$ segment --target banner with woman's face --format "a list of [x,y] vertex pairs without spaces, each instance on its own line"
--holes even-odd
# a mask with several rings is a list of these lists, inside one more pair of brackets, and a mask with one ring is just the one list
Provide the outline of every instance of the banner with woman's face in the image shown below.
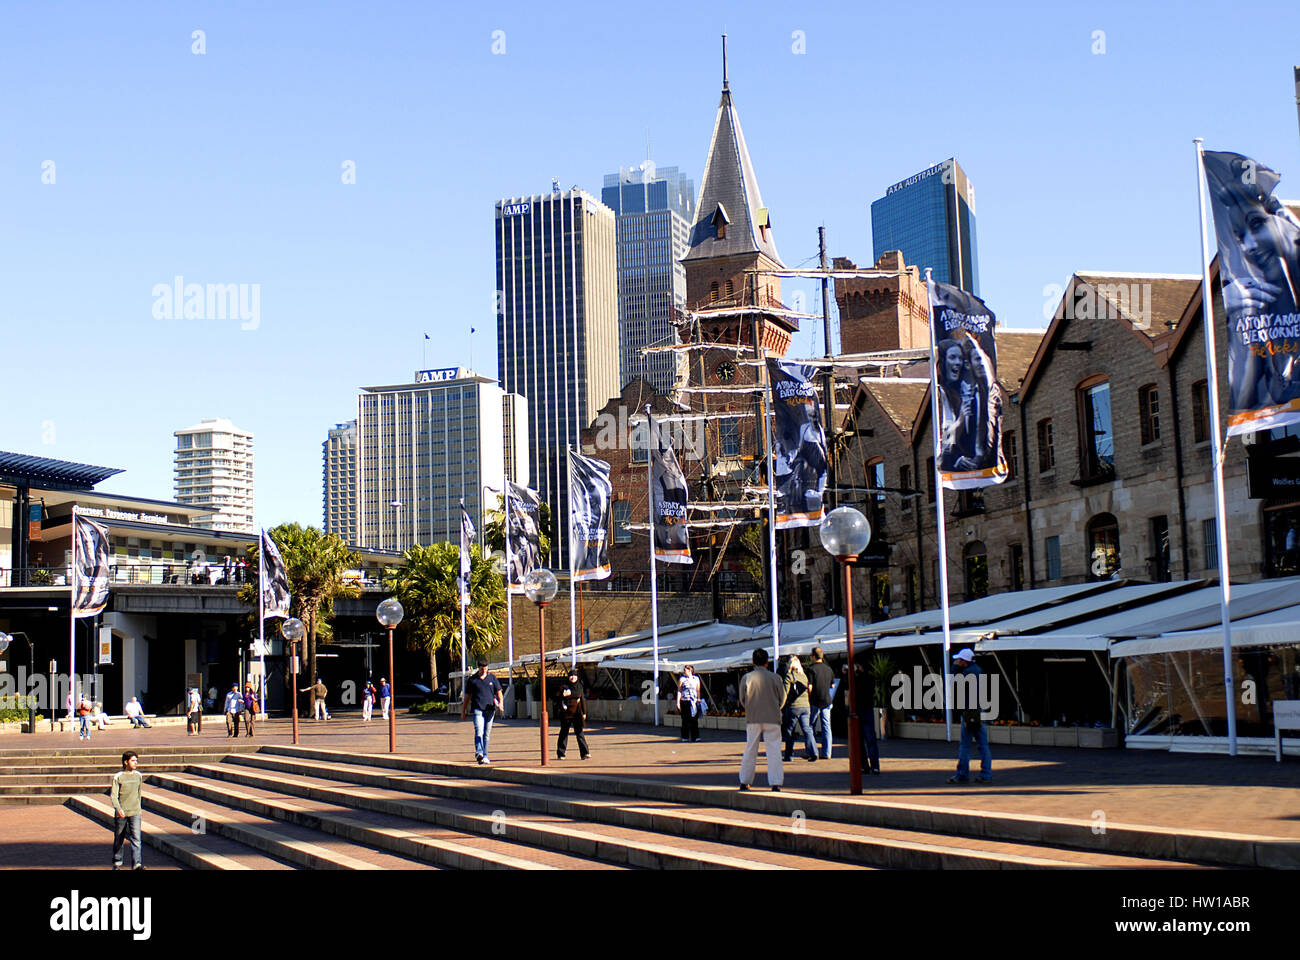
[[1300,293],[1300,222],[1273,194],[1281,177],[1275,172],[1238,153],[1205,151],[1204,164],[1220,258],[1220,278],[1227,317],[1229,402],[1228,436],[1281,427],[1300,421],[1300,313],[1297,306]]
[[950,489],[968,489],[1003,483],[1009,473],[1002,455],[1001,397],[997,384],[996,317],[982,300],[953,285],[931,280],[929,287],[931,314],[937,345],[934,368],[940,415],[936,457],[943,486]]
[[540,511],[540,498],[536,491],[507,480],[508,512],[507,534],[509,538],[510,567],[509,572],[509,590],[513,593],[523,593],[522,584],[528,573],[541,567],[539,515]]
[[693,563],[689,548],[689,532],[687,524],[687,484],[673,448],[663,442],[659,426],[650,418],[648,432],[650,449],[651,495],[651,518],[654,556],[658,561],[687,564]]
[[607,462],[578,454],[570,450],[568,454],[569,462],[569,499],[570,567],[574,581],[606,579],[611,575],[607,534],[612,486],[610,479],[610,466]]
[[777,530],[820,524],[823,514],[823,497],[827,481],[828,459],[826,440],[816,390],[812,380],[816,368],[769,358],[768,369],[773,409],[772,450]]

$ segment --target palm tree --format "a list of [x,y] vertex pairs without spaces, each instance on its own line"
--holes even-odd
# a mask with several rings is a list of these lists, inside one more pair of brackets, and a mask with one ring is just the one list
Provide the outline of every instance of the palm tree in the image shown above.
[[[425,651],[429,658],[432,689],[438,688],[437,652],[445,648],[450,657],[458,660],[462,644],[458,584],[460,564],[459,545],[444,542],[425,546],[414,546],[404,552],[402,567],[387,570],[384,585],[403,605],[409,649]],[[499,644],[505,613],[504,581],[476,545],[471,545],[470,595],[471,603],[466,612],[466,631],[468,635],[468,657],[472,659],[485,654]]]
[[[311,712],[315,710],[315,687],[317,679],[317,642],[328,642],[334,636],[331,622],[335,599],[360,596],[360,586],[345,579],[346,571],[361,566],[362,558],[349,548],[337,534],[326,534],[314,527],[303,527],[296,523],[287,523],[267,531],[279,548],[286,566],[291,594],[291,615],[302,620],[306,627],[305,654],[311,697]],[[250,582],[239,591],[239,599],[256,607],[260,541],[248,547]]]
[[[505,549],[504,522],[504,512],[499,498],[497,508],[486,511],[483,534],[486,545],[495,552],[503,553]],[[543,500],[539,505],[538,522],[540,555],[545,558],[550,555],[552,539],[552,516],[549,504]]]

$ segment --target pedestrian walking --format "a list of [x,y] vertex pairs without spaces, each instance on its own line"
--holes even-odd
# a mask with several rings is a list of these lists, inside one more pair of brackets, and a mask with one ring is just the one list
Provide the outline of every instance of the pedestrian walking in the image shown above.
[[133,696],[126,704],[124,710],[125,714],[133,728],[148,728],[151,726],[145,718],[143,708],[137,697]]
[[362,699],[363,717],[363,721],[368,722],[372,719],[373,708],[376,698],[376,689],[373,683],[369,680],[367,680],[363,689]]
[[565,756],[570,729],[574,732],[582,760],[586,760],[590,755],[589,747],[584,735],[584,728],[586,720],[586,704],[583,686],[576,669],[572,669],[559,689],[557,712],[562,720],[557,745],[557,757],[562,760]]
[[[993,778],[991,753],[989,746],[987,729],[982,720],[977,702],[961,711],[961,733],[956,774],[947,781],[953,784],[970,782],[969,769],[972,742],[976,743],[980,752],[981,772],[977,779],[981,782],[992,782]],[[974,651],[970,648],[962,648],[953,658],[954,671],[960,676],[972,676],[976,679],[967,687],[978,689],[979,677],[983,672],[974,661]]]
[[381,711],[382,719],[388,720],[392,699],[391,688],[385,678],[381,678],[379,692],[381,703]]
[[244,716],[246,727],[246,735],[251,739],[254,735],[254,727],[260,705],[251,684],[246,684],[243,697],[244,707]]
[[191,688],[188,695],[187,726],[187,736],[201,735],[202,701],[198,688]]
[[78,701],[76,713],[79,721],[79,739],[87,741],[91,740],[90,723],[90,719],[93,712],[93,706],[89,700],[83,697]]
[[238,738],[240,729],[240,716],[243,712],[244,702],[237,683],[235,683],[226,697],[224,707],[228,737]]
[[122,755],[122,769],[114,774],[111,785],[110,796],[114,812],[114,836],[112,870],[119,870],[123,865],[123,844],[129,840],[132,848],[132,861],[134,870],[144,869],[142,861],[141,832],[142,777],[138,770],[138,758],[135,751],[127,750]]
[[466,681],[461,716],[464,720],[472,708],[474,728],[474,746],[476,761],[480,764],[491,763],[488,755],[491,729],[497,711],[503,709],[502,687],[496,677],[487,672],[488,661],[481,657],[477,662],[477,672]]
[[700,738],[699,733],[699,721],[703,703],[701,680],[695,675],[693,665],[684,665],[682,676],[678,680],[677,705],[681,720],[681,741],[697,742]]
[[795,736],[802,736],[805,746],[805,758],[811,762],[817,761],[817,746],[811,729],[810,718],[809,681],[798,656],[790,656],[783,685],[784,689],[783,718],[784,732],[783,761],[792,760]]
[[769,655],[764,648],[754,650],[752,657],[754,668],[742,678],[739,691],[739,702],[746,716],[746,745],[739,772],[740,790],[749,790],[755,775],[760,738],[766,747],[768,781],[774,792],[780,792],[783,781],[783,768],[781,756],[781,716],[785,685],[768,669]]
[[818,755],[820,759],[831,759],[833,742],[831,723],[832,706],[838,685],[834,672],[825,662],[823,649],[815,646],[811,652],[811,661],[806,671],[809,685],[808,693],[814,737],[818,747]]
[[316,684],[303,689],[299,692],[314,692],[315,709],[314,718],[316,721],[333,719],[326,708],[326,698],[328,690],[322,679],[318,678]]
[[[860,706],[857,713],[859,728],[859,757],[862,771],[869,774],[880,774],[879,751],[875,720],[875,701],[874,683],[861,662],[857,661],[854,665],[856,689],[860,694],[859,698]],[[848,668],[846,663],[841,670],[847,676]]]
[[226,555],[223,559],[223,574],[221,583],[228,585],[233,584],[233,576],[234,564],[233,559],[230,555]]

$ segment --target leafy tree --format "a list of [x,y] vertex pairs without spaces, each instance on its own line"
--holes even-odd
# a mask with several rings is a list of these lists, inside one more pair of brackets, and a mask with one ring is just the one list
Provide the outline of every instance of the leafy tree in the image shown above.
[[[462,643],[458,583],[460,554],[458,545],[444,542],[425,546],[414,546],[404,552],[402,566],[386,571],[384,585],[403,605],[408,649],[424,651],[429,658],[432,688],[438,688],[437,652],[444,648],[453,660],[459,660]],[[503,627],[506,607],[503,578],[476,545],[471,545],[470,595],[471,603],[466,612],[466,631],[468,635],[468,658],[472,660],[498,646]]]
[[[279,548],[287,570],[291,595],[290,613],[303,621],[306,628],[305,651],[308,685],[314,689],[317,679],[317,641],[326,643],[333,638],[332,620],[335,599],[360,596],[360,586],[345,579],[346,571],[362,566],[361,556],[350,549],[337,534],[326,534],[314,527],[303,527],[296,523],[287,523],[267,531]],[[249,547],[249,582],[239,590],[239,599],[256,609],[260,548],[260,540]],[[311,693],[311,712],[315,710],[315,689]]]

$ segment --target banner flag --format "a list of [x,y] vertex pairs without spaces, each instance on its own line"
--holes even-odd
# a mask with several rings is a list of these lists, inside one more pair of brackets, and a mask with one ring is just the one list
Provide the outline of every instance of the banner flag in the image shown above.
[[268,533],[263,529],[261,537],[259,571],[260,587],[263,599],[263,618],[290,616],[290,589],[287,568],[278,547]]
[[689,530],[687,524],[687,484],[672,446],[664,443],[661,432],[652,419],[648,417],[647,440],[649,445],[652,500],[650,512],[654,557],[660,561],[685,564],[693,563],[689,548]]
[[953,285],[931,280],[929,287],[931,319],[937,344],[934,366],[941,420],[938,445],[938,464],[942,485],[949,489],[971,489],[1005,482],[1009,472],[1002,451],[1002,400],[997,384],[996,317],[981,299]]
[[476,532],[469,515],[462,504],[461,509],[462,513],[460,535],[460,570],[458,580],[458,588],[461,606],[470,606],[471,545],[474,539]]
[[1229,404],[1228,437],[1300,423],[1300,248],[1300,220],[1273,194],[1281,178],[1275,171],[1237,153],[1205,151],[1203,157],[1218,248],[1222,296],[1227,315]]
[[508,583],[510,592],[521,595],[524,577],[530,572],[541,567],[539,519],[540,499],[537,491],[507,480],[507,495],[509,499],[509,521],[507,533],[509,540],[509,559],[510,563]]
[[104,610],[109,594],[110,572],[109,564],[110,550],[109,534],[106,527],[94,521],[77,516],[75,520],[73,535],[75,542],[73,547],[75,562],[72,569],[72,617],[77,618],[96,616]]
[[775,529],[784,529],[819,525],[823,516],[823,497],[827,482],[829,461],[825,433],[815,386],[811,380],[817,368],[768,358],[768,368],[773,416],[771,433],[776,515]]
[[584,456],[569,449],[569,502],[570,570],[574,581],[609,579],[612,573],[608,553],[608,528],[612,486],[610,479],[610,464],[601,460]]

